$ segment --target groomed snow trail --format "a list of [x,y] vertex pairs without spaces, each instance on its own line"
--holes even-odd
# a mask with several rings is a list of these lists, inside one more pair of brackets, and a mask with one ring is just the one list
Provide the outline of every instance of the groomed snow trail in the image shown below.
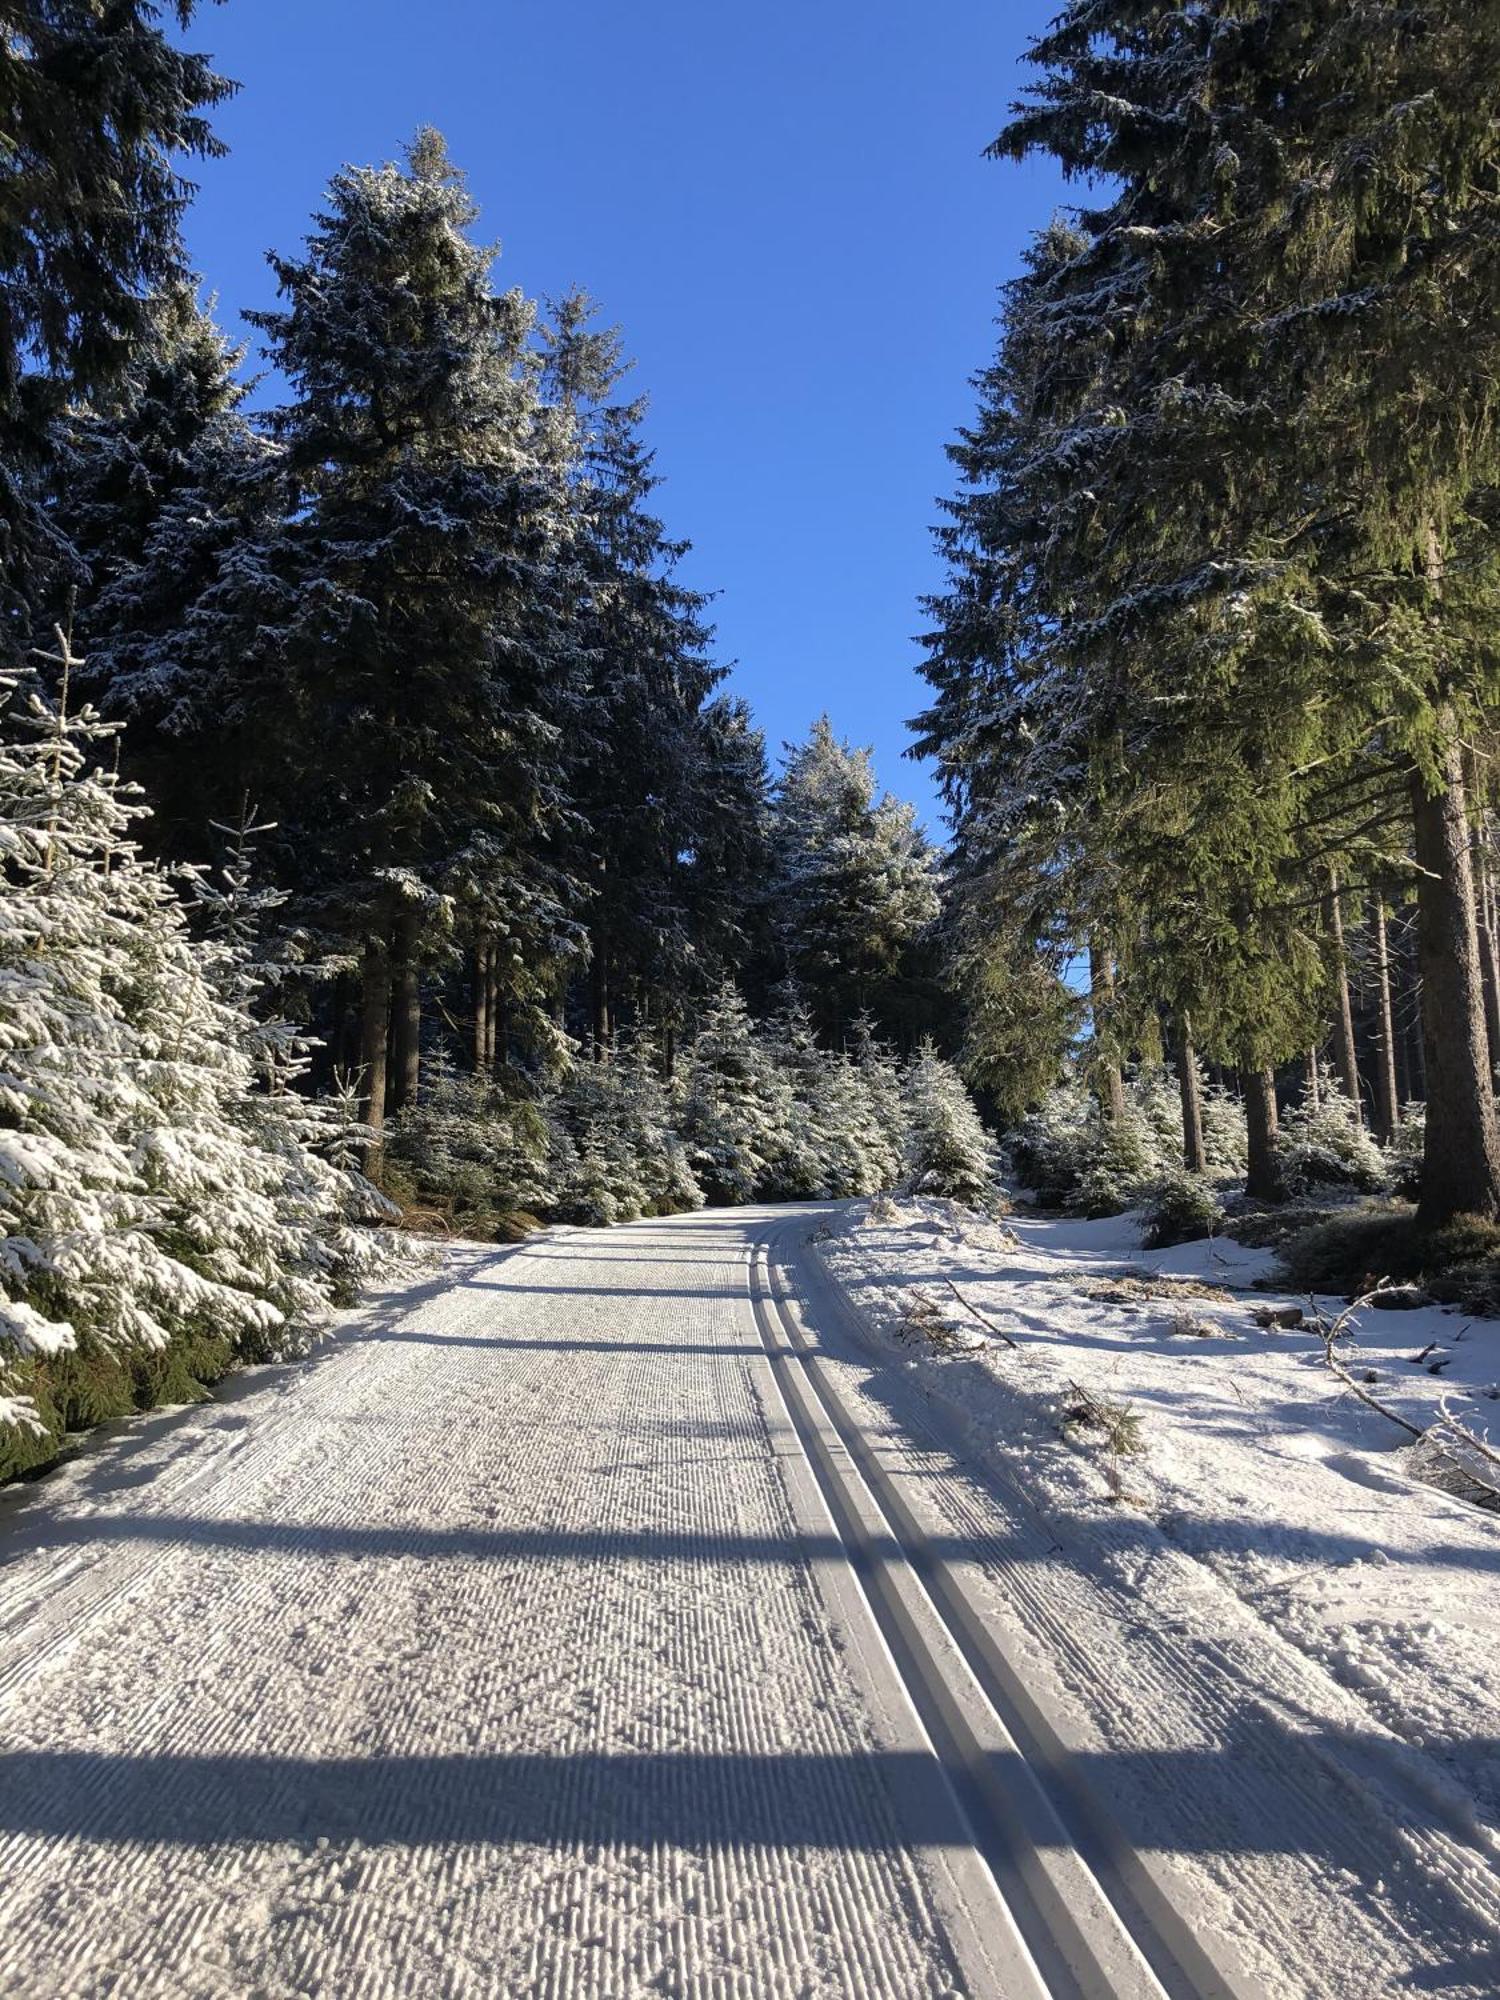
[[371,1308],[313,1363],[248,1378],[216,1406],[146,1421],[0,1509],[0,1995],[369,1996],[918,2000],[1280,2000],[1280,1996],[1485,1992],[1487,1868],[1442,1799],[1417,1796],[1310,1729],[1305,1664],[1246,1656],[1216,1604],[1062,1547],[1027,1503],[953,1452],[902,1369],[878,1362],[805,1243],[818,1215],[786,1209],[710,1213],[603,1232],[557,1231],[514,1251],[452,1250],[441,1273]]
[[747,1291],[755,1220],[715,1215],[604,1233],[557,1233],[515,1252],[453,1251],[444,1277],[393,1297],[307,1367],[273,1373],[220,1406],[145,1424],[7,1503],[0,1594],[0,1991],[16,1995],[526,1995],[923,1996],[972,1991],[1025,1959],[1004,1933],[966,1946],[963,1832],[910,1719],[852,1670],[816,1575],[835,1539],[800,1517],[770,1430],[776,1409]]

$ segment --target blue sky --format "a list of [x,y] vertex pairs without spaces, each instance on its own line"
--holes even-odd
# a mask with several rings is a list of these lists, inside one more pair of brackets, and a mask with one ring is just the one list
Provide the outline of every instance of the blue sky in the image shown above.
[[625,333],[666,485],[659,499],[670,529],[695,543],[687,579],[717,593],[718,649],[775,748],[827,709],[842,735],[874,746],[882,781],[937,816],[927,776],[901,756],[926,685],[917,679],[919,595],[939,581],[928,535],[950,478],[942,447],[972,409],[968,378],[992,350],[996,289],[1066,191],[1046,167],[991,164],[981,157],[1023,81],[1022,50],[1055,10],[1052,0],[865,0],[758,0],[755,6],[684,0],[357,0],[232,0],[199,12],[187,37],[243,87],[217,121],[230,156],[200,167],[188,243],[227,325],[273,296],[265,249],[295,249],[330,175],[344,162],[393,159],[419,124],[439,126],[483,210],[482,234],[502,244],[498,277],[537,296],[584,285]]

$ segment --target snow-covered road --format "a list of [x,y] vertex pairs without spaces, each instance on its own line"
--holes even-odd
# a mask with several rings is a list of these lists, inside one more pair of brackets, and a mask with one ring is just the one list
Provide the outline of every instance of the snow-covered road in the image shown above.
[[[1119,1589],[1062,1562],[1046,1529],[930,1432],[912,1386],[872,1362],[804,1242],[817,1216],[787,1209],[708,1213],[603,1232],[555,1231],[515,1251],[451,1250],[442,1271],[368,1309],[311,1364],[250,1377],[216,1405],[145,1421],[0,1507],[0,1994],[231,1996],[788,1996],[1179,1996],[1474,1991],[1475,1920],[1494,1897],[1440,1797],[1402,1829],[1197,1631],[1179,1602],[1121,1639]],[[1075,1755],[1065,1714],[1097,1675],[1115,1675],[1121,1713],[1150,1715],[1140,1755]]]

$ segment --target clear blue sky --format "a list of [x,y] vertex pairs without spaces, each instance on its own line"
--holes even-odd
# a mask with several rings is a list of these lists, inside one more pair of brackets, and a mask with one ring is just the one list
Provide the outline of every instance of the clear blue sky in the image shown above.
[[949,476],[942,447],[973,407],[967,378],[990,357],[997,285],[1015,269],[1021,244],[1067,194],[1047,169],[988,163],[981,157],[1023,81],[1022,50],[1055,10],[1051,0],[865,0],[756,0],[755,6],[707,0],[229,0],[199,11],[187,38],[243,86],[217,120],[230,156],[194,170],[201,189],[188,223],[189,247],[228,324],[273,296],[264,250],[296,248],[329,177],[342,163],[393,159],[419,124],[439,126],[483,210],[482,235],[503,245],[498,278],[538,296],[582,284],[625,333],[666,485],[659,499],[670,529],[695,543],[687,579],[717,593],[718,648],[775,749],[827,709],[841,734],[874,747],[882,780],[936,817],[927,776],[901,757],[926,685],[917,680],[918,597],[939,579],[928,535]]

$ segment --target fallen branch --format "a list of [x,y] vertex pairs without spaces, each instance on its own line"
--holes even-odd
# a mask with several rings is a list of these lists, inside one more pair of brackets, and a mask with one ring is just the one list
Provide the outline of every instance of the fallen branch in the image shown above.
[[1315,1312],[1310,1323],[1323,1342],[1326,1366],[1361,1402],[1417,1439],[1425,1435],[1424,1431],[1384,1404],[1357,1381],[1334,1351],[1336,1343],[1347,1336],[1348,1323],[1385,1291],[1394,1289],[1384,1277],[1377,1285],[1351,1302],[1330,1322],[1324,1320],[1321,1314]]
[[1019,1343],[999,1327],[962,1295],[956,1284],[950,1279],[945,1279],[944,1282],[960,1304],[994,1336],[1012,1349],[1019,1350]]
[[[1445,1398],[1439,1401],[1439,1425],[1459,1440],[1464,1447],[1500,1470],[1500,1453],[1462,1423],[1451,1413]],[[1470,1464],[1460,1464],[1463,1474],[1484,1490],[1500,1500],[1500,1485],[1476,1471]]]

